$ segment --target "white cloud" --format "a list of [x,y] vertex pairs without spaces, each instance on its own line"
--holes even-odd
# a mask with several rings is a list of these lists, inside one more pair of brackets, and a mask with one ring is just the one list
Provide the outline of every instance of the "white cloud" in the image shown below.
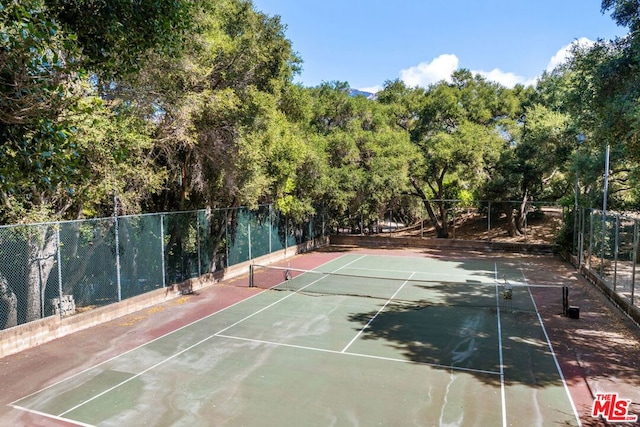
[[546,68],[546,71],[552,71],[558,66],[566,62],[569,57],[574,46],[587,47],[593,45],[595,42],[585,37],[582,37],[561,48],[550,60]]
[[[416,66],[405,69],[400,71],[400,78],[407,86],[412,87],[419,86],[425,88],[432,84],[442,81],[450,82],[452,74],[459,69],[459,60],[457,56],[452,54],[443,54],[434,59],[430,62],[423,62]],[[497,68],[490,71],[476,70],[471,70],[472,74],[479,74],[489,80],[500,83],[508,87],[512,87],[518,84],[532,84],[535,82],[510,72],[505,72]]]
[[[415,66],[400,71],[400,78],[407,86],[412,87],[419,86],[425,88],[432,84],[444,81],[450,82],[452,73],[459,69],[459,60],[457,56],[453,54],[444,54],[437,57],[430,62],[423,62]],[[521,84],[525,86],[535,85],[540,76],[529,78],[510,72],[506,72],[498,68],[489,71],[479,70],[471,70],[472,75],[479,74],[488,80],[499,83],[506,87],[512,88],[517,84]],[[582,37],[564,46],[555,53],[547,64],[546,71],[551,71],[556,67],[566,62],[569,57],[574,46],[588,47],[595,43],[589,39]]]
[[509,72],[505,72],[497,68],[490,71],[471,71],[473,75],[478,74],[490,81],[496,82],[501,84],[506,87],[513,88],[515,85],[520,84],[526,86],[535,84],[536,79],[526,79],[525,77]]
[[431,83],[436,83],[443,80],[450,81],[452,73],[458,69],[459,60],[456,55],[448,54],[442,54],[428,63],[424,62],[412,67],[400,71],[400,78],[407,86],[412,87],[418,86],[427,88]]

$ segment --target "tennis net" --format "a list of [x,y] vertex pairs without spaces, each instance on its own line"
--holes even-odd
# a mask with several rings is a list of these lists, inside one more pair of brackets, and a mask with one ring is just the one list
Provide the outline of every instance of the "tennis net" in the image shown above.
[[553,299],[558,301],[559,310],[564,307],[565,292],[562,286],[552,285],[539,285],[510,281],[505,278],[496,279],[494,272],[481,272],[471,275],[398,271],[368,270],[348,269],[330,272],[253,264],[250,268],[249,285],[253,287],[277,291],[287,291],[314,296],[337,296],[371,298],[411,304],[417,307],[436,306],[463,306],[495,309],[498,304],[514,311],[536,312],[531,292],[531,288],[556,288]]

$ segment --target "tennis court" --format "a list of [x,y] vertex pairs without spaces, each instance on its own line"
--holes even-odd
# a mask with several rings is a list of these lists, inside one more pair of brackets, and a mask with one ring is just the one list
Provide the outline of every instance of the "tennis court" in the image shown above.
[[532,296],[532,289],[555,294],[559,312],[563,306],[560,286],[529,283],[523,270],[512,264],[501,264],[487,259],[451,260],[415,256],[403,257],[348,253],[309,270],[253,266],[251,280],[254,290],[253,296],[13,402],[12,407],[76,425],[97,426],[148,425],[199,426],[453,425],[458,426],[579,425],[579,419]]

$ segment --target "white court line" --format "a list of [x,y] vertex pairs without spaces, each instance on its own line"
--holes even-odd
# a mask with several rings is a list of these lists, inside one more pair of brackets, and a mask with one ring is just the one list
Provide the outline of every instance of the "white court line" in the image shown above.
[[498,341],[499,353],[500,379],[502,414],[502,421],[503,427],[507,427],[506,406],[506,395],[505,384],[504,367],[503,348],[502,337],[501,318],[499,292],[498,276],[497,267],[497,263],[494,264],[495,278],[496,308],[497,312]]
[[[492,278],[485,276],[475,276],[467,274],[441,273],[414,272],[417,274],[426,274],[426,279],[419,278],[407,280],[413,282],[445,282],[439,278],[441,277],[462,278],[477,280],[484,285],[493,285],[497,282],[497,278]],[[522,282],[514,280],[510,280],[509,284],[513,287],[540,288],[562,288],[562,285],[528,283],[526,280]],[[348,270],[356,270],[373,272],[412,273],[412,271],[404,270],[381,269],[357,267],[349,267]],[[402,278],[385,277],[377,276],[372,276],[371,279],[376,279],[400,281]],[[487,274],[497,274],[494,272],[486,271]],[[345,276],[349,276],[351,274],[344,274]]]
[[[257,293],[208,315],[151,340],[124,352],[114,356],[99,363],[76,373],[22,397],[8,404],[10,406],[19,409],[26,410],[28,409],[15,405],[16,403],[59,385],[69,380],[86,373],[105,364],[109,363],[119,358],[142,348],[155,342],[163,339],[173,334],[177,333],[198,323],[206,320],[221,313],[258,296],[268,290],[264,290]],[[325,265],[335,262],[349,255],[342,255],[339,257],[331,260],[324,264]]]
[[[415,279],[415,281],[435,281],[433,282],[443,281],[439,279],[442,277],[463,278],[477,280],[483,283],[490,284],[494,284],[494,280],[485,276],[474,276],[467,274],[441,273],[436,274],[423,272],[416,272],[404,270],[380,269],[373,268],[353,267],[349,267],[349,270],[356,270],[374,272],[402,273],[425,274],[427,275],[427,279]],[[402,280],[401,278],[383,277],[372,277],[372,279],[380,278],[381,279],[398,280]],[[481,279],[488,279],[484,282]],[[491,272],[487,273],[491,275]]]
[[343,349],[341,352],[345,353],[347,350],[361,335],[370,325],[375,319],[386,307],[395,297],[411,279],[416,272],[412,272],[409,278],[405,280],[399,288],[395,292],[369,321],[356,335]]
[[381,360],[400,363],[404,363],[429,366],[451,370],[464,371],[468,372],[492,375],[498,375],[501,373],[495,371],[467,368],[441,364],[401,359],[350,352],[327,349],[271,341],[220,334],[216,337],[255,343],[276,346],[319,352],[357,357],[369,359]]
[[[294,293],[291,293],[269,305],[249,315],[237,322],[205,338],[173,355],[166,358],[146,369],[100,393],[59,414],[60,417],[106,394],[123,385],[160,366],[182,354],[215,337],[219,334],[265,310],[294,295]],[[136,348],[122,354],[68,378],[69,379],[74,377],[101,365],[107,362],[130,352],[141,347],[178,331],[188,326],[199,322],[213,315],[236,305],[249,299],[247,298],[224,309],[196,321],[190,324],[164,335]],[[15,401],[17,402],[36,394],[64,381],[59,382]],[[335,270],[337,271],[365,257],[363,254],[362,256],[353,260],[341,267]],[[301,288],[302,290],[323,279],[323,277]],[[25,408],[11,404],[9,405],[21,410]],[[250,297],[254,297],[259,294]]]
[[[561,379],[566,393],[570,403],[576,419],[578,426],[581,426],[581,422],[580,417],[572,397],[559,363],[556,356],[553,346],[550,340],[545,327],[541,316],[537,308],[537,305],[529,288],[529,294],[535,309],[536,314],[546,340],[548,346]],[[526,284],[527,281],[523,270],[521,269],[522,276]]]
[[50,419],[61,421],[68,424],[72,424],[76,426],[85,427],[96,427],[94,425],[58,416],[27,408],[23,408],[18,406],[14,406],[15,409],[19,409],[23,411]]

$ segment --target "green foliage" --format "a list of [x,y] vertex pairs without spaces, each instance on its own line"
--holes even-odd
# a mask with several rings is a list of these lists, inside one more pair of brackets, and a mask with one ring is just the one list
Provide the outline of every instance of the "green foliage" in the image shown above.
[[347,84],[343,82],[330,82],[309,90],[312,105],[310,117],[305,126],[308,135],[314,135],[306,138],[317,162],[320,174],[313,182],[317,183],[313,187],[316,209],[321,209],[334,217],[353,217],[367,222],[376,219],[408,190],[409,183],[408,174],[410,164],[417,160],[417,151],[409,140],[407,132],[395,126],[396,116],[392,107],[360,97],[350,97]]
[[154,107],[150,110],[159,127],[156,149],[159,163],[168,171],[169,186],[165,190],[165,209],[188,209],[207,205],[218,207],[245,205],[254,206],[262,200],[277,196],[276,183],[287,182],[281,178],[268,176],[271,171],[278,171],[284,160],[274,161],[268,156],[272,141],[281,129],[286,134],[288,125],[279,110],[282,93],[287,93],[286,105],[294,115],[296,110],[296,89],[290,83],[299,61],[292,51],[290,43],[284,36],[284,29],[278,18],[269,17],[253,10],[250,2],[241,0],[210,1],[202,0],[194,7],[193,26],[177,60],[168,60],[163,56],[156,56],[131,83],[132,93],[123,93],[129,100],[142,100]]
[[628,27],[631,31],[635,32],[640,29],[640,9],[637,0],[602,0],[601,7],[601,11],[604,13],[611,10],[611,16],[618,25]]
[[191,15],[195,2],[175,0],[110,0],[106,1],[94,0],[43,0],[53,18],[68,32],[76,35],[79,44],[82,48],[83,58],[82,62],[85,67],[99,73],[108,81],[111,77],[124,75],[139,70],[145,56],[150,51],[160,52],[165,55],[172,56],[181,44],[191,23]]
[[554,200],[561,196],[565,190],[564,186],[554,194],[554,179],[562,176],[575,143],[575,135],[568,129],[568,117],[562,113],[554,112],[539,104],[535,104],[528,108],[520,119],[518,131],[510,134],[511,138],[495,163],[488,170],[489,178],[480,190],[481,197],[491,200]]
[[[286,27],[278,17],[257,12],[249,0],[140,0],[28,0],[2,2],[0,15],[0,222],[110,215],[114,193],[118,195],[121,213],[274,203],[289,219],[302,220],[317,212],[371,222],[390,209],[416,213],[419,200],[443,237],[446,233],[448,204],[433,200],[482,198],[505,200],[568,199],[577,179],[582,202],[600,203],[604,145],[612,145],[611,205],[622,209],[640,206],[637,181],[640,177],[640,108],[638,13],[633,1],[602,1],[602,8],[632,31],[626,38],[575,49],[570,63],[542,76],[537,86],[508,89],[463,69],[452,74],[451,83],[441,82],[428,88],[410,88],[398,80],[387,81],[375,101],[349,95],[349,83],[333,81],[309,89],[292,82],[302,63],[285,34]],[[586,142],[578,148],[576,134],[586,134]]]
[[74,207],[87,217],[108,216],[113,213],[113,196],[117,194],[120,214],[138,213],[149,203],[151,195],[161,190],[165,184],[166,172],[154,163],[152,155],[153,141],[151,136],[155,128],[152,124],[138,117],[135,110],[128,105],[111,102],[105,102],[96,97],[86,97],[82,102],[76,125],[76,139],[78,150],[83,160],[82,175],[76,182],[79,194],[74,198]]
[[38,0],[11,2],[0,8],[0,141],[0,222],[20,222],[25,216],[41,218],[49,213],[57,214],[66,205],[65,201],[73,191],[72,182],[80,161],[74,139],[74,132],[69,114],[73,112],[77,102],[78,82],[81,76],[74,68],[73,62],[78,52],[73,35],[66,34],[56,23],[49,20],[44,5]]
[[575,157],[576,163],[574,169],[581,182],[581,201],[590,206],[601,206],[603,193],[604,152],[607,145],[611,145],[611,173],[609,181],[609,206],[613,209],[629,209],[640,204],[635,196],[637,184],[634,177],[638,175],[638,161],[640,157],[640,111],[638,107],[640,98],[640,75],[637,71],[640,64],[639,46],[640,40],[635,31],[623,38],[612,41],[600,41],[590,47],[576,48],[571,61],[563,71],[565,80],[566,94],[563,106],[571,115],[576,131],[585,135],[585,142]]

